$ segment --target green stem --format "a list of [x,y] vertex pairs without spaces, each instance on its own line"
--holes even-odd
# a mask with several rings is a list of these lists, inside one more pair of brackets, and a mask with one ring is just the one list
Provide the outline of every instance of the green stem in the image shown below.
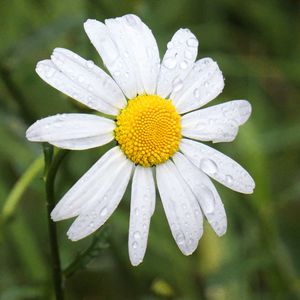
[[108,231],[106,227],[105,227],[96,235],[94,237],[90,245],[75,258],[73,262],[71,262],[69,266],[64,270],[64,274],[66,278],[70,277],[79,270],[84,269],[89,262],[94,258],[98,256],[101,251],[109,246],[107,239],[108,239]]
[[45,168],[45,174],[44,178],[45,184],[46,194],[47,214],[48,220],[49,238],[51,254],[52,263],[53,281],[55,290],[56,300],[63,300],[64,298],[62,283],[62,274],[58,246],[56,225],[51,219],[50,214],[53,209],[55,205],[54,192],[54,184],[56,175],[60,164],[63,159],[68,152],[69,151],[63,150],[59,150],[52,160],[53,151],[53,147],[49,145],[45,144],[44,146]]
[[2,210],[2,219],[4,222],[9,220],[13,215],[19,202],[20,201],[23,194],[26,190],[28,186],[32,181],[41,171],[43,167],[43,158],[44,157],[40,156],[31,164],[22,176],[21,176],[12,189],[6,200]]

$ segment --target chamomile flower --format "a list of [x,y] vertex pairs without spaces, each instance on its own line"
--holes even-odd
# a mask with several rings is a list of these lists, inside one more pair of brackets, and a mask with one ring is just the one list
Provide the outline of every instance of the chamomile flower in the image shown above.
[[36,71],[41,78],[55,88],[92,109],[115,117],[115,121],[98,115],[75,113],[51,116],[38,121],[28,129],[26,134],[28,141],[47,142],[57,147],[74,150],[82,150],[101,146],[115,139],[116,145],[100,158],[64,196],[52,211],[51,216],[54,221],[76,217],[67,234],[71,240],[76,241],[90,235],[106,222],[120,202],[132,177],[129,237],[128,245],[131,264],[138,265],[143,259],[147,244],[150,220],[155,208],[156,195],[155,180],[173,237],[183,254],[189,255],[196,249],[203,232],[203,214],[219,237],[226,232],[227,221],[223,203],[209,176],[236,192],[252,193],[255,185],[250,175],[235,161],[210,147],[197,141],[230,142],[236,137],[239,126],[245,123],[251,114],[251,106],[246,100],[237,100],[201,109],[205,105],[220,94],[224,86],[223,76],[216,62],[209,58],[197,59],[198,39],[187,29],[179,29],[171,39],[161,63],[157,44],[150,29],[135,15],[126,15],[119,18],[105,20],[105,24],[95,20],[87,20],[84,25],[86,33],[100,55],[110,75],[93,63],[66,49],[56,48],[50,59],[41,61],[37,64]]

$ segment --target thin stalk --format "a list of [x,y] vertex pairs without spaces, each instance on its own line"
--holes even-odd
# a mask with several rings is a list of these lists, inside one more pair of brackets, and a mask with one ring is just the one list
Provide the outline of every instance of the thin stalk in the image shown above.
[[13,216],[20,201],[24,193],[34,178],[40,173],[43,168],[43,158],[44,157],[40,156],[33,162],[19,179],[15,184],[5,201],[2,211],[2,219],[4,222],[8,220]]
[[57,172],[60,164],[68,151],[64,150],[59,150],[52,160],[53,151],[53,147],[45,144],[44,146],[45,168],[45,175],[44,177],[46,193],[46,198],[47,214],[48,222],[49,238],[51,254],[53,280],[55,291],[56,300],[63,300],[64,298],[62,280],[62,273],[59,252],[58,246],[56,224],[51,219],[50,214],[53,209],[55,205],[54,192],[54,185]]

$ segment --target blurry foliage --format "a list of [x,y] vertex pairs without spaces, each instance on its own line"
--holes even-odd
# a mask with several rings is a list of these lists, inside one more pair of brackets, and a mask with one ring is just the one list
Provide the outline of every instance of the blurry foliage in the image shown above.
[[[210,56],[217,60],[226,79],[226,89],[214,103],[231,99],[248,98],[254,107],[252,116],[233,143],[215,145],[246,167],[255,179],[257,187],[253,195],[239,195],[216,184],[225,205],[229,222],[228,232],[223,238],[217,238],[208,225],[196,251],[191,257],[183,257],[173,241],[159,199],[152,221],[147,252],[143,264],[135,269],[130,265],[127,249],[130,189],[109,222],[108,242],[99,232],[100,243],[96,241],[98,234],[73,244],[67,240],[65,233],[71,221],[58,223],[60,250],[63,268],[70,267],[77,256],[84,258],[76,273],[71,272],[65,282],[67,299],[206,299],[210,300],[237,299],[300,299],[300,221],[300,117],[300,34],[300,2],[296,0],[239,1],[235,0],[163,0],[92,0],[88,1],[78,0],[0,0],[0,166],[0,207],[1,211],[0,246],[0,300],[35,299],[50,299],[53,294],[50,269],[44,189],[41,170],[34,163],[42,151],[41,145],[27,143],[24,136],[27,126],[35,120],[56,113],[78,111],[85,109],[41,81],[34,71],[37,61],[49,57],[53,48],[58,46],[69,48],[101,65],[100,59],[85,35],[82,24],[88,18],[104,19],[131,12],[139,15],[152,29],[157,39],[162,56],[173,33],[180,27],[190,28],[200,40],[199,57]],[[70,153],[63,163],[56,181],[57,199],[106,151],[108,146],[97,149]],[[95,247],[91,257],[84,254],[87,247]]]

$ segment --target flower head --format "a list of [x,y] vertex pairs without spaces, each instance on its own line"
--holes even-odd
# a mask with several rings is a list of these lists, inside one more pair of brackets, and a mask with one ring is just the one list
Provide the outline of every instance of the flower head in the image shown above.
[[155,179],[172,234],[179,248],[187,256],[196,249],[203,232],[203,214],[219,237],[226,232],[227,222],[224,207],[217,191],[209,177],[236,191],[243,193],[252,193],[255,185],[250,175],[236,162],[205,144],[195,141],[230,142],[236,137],[239,126],[245,123],[251,114],[251,106],[246,100],[237,100],[203,109],[199,109],[220,94],[224,86],[223,76],[216,62],[207,57],[196,61],[198,42],[189,29],[179,29],[168,44],[168,48],[160,64],[158,47],[150,29],[135,15],[127,15],[116,19],[108,19],[104,23],[89,19],[84,25],[85,31],[102,58],[111,75],[106,73],[91,61],[82,58],[68,49],[55,48],[50,60],[39,61],[36,70],[40,77],[50,85],[94,110],[114,116],[116,121],[96,115],[84,114],[62,114],[45,118],[34,123],[27,131],[26,136],[30,141],[47,142],[61,148],[80,150],[101,146],[115,139],[117,144],[99,159],[65,195],[52,211],[51,216],[54,221],[77,217],[67,233],[71,240],[76,241],[94,232],[109,218],[119,204],[132,176],[129,237],[128,246],[131,263],[136,266],[142,261],[146,250],[150,220],[155,208]]

